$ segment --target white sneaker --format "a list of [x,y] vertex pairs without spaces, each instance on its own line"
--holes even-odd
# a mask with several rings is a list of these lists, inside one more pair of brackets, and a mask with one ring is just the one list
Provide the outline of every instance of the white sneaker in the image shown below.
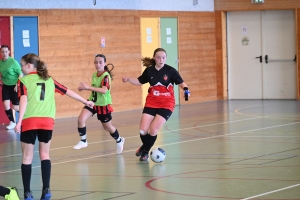
[[125,138],[121,137],[121,141],[118,143],[117,144],[117,149],[116,150],[117,154],[121,154],[123,150],[123,147],[125,142]]
[[87,142],[79,141],[78,144],[73,147],[75,149],[79,149],[84,148],[88,146],[88,142],[86,141]]
[[6,128],[6,129],[11,130],[15,128],[16,125],[17,124],[11,121],[10,122],[9,124]]

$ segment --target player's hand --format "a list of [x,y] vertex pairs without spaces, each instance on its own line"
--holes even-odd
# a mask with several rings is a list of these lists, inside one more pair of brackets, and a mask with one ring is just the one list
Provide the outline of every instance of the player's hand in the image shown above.
[[186,86],[184,89],[184,95],[185,101],[188,101],[189,95],[190,97],[190,92],[188,88]]
[[18,90],[18,88],[17,83],[14,88],[14,91],[17,92]]
[[129,78],[127,77],[122,77],[122,81],[125,83],[129,81]]
[[21,132],[21,122],[18,122],[15,127],[14,129],[16,133],[20,134]]
[[79,91],[86,90],[87,90],[91,87],[89,86],[83,82],[80,82],[80,84],[78,88]]
[[91,108],[95,107],[94,106],[94,102],[90,101],[87,101],[86,104],[88,106]]

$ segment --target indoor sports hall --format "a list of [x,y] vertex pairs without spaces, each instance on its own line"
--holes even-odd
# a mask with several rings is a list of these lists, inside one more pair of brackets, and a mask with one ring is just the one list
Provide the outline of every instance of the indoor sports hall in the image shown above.
[[[0,5],[0,40],[1,50],[0,73],[1,80],[0,95],[3,102],[0,106],[0,185],[4,187],[17,187],[19,199],[88,200],[210,200],[216,199],[263,200],[300,200],[300,65],[298,61],[300,50],[300,0],[294,0],[151,0],[136,1],[132,0],[101,0],[63,1],[29,0],[25,1],[1,0]],[[59,89],[61,94],[55,93],[56,115],[49,152],[51,163],[50,197],[44,196],[44,164],[39,155],[43,148],[37,139],[34,146],[31,166],[30,191],[33,197],[26,197],[24,179],[28,180],[23,168],[25,164],[24,139],[24,118],[21,134],[17,133],[23,113],[24,105],[33,105],[30,100],[24,103],[24,96],[30,93],[30,83],[26,82],[33,72],[27,73],[26,69],[39,70],[23,57],[31,52],[39,57],[38,63],[45,62],[51,79],[55,80],[55,90]],[[10,105],[15,122],[11,121],[4,100],[5,92],[4,49],[9,49],[9,57],[17,61],[24,75],[20,78],[16,88],[20,102],[19,112],[15,111],[14,103]],[[86,135],[80,134],[84,104],[96,106],[95,93],[105,94],[110,90],[113,110],[97,111],[95,115],[86,120]],[[144,108],[149,106],[149,99],[160,95],[173,97],[161,101],[158,110],[169,104],[174,106],[166,118],[165,113],[152,114]],[[99,90],[94,89],[94,75],[99,78],[100,59],[106,63],[105,73],[113,68],[112,73],[104,77]],[[143,135],[144,126],[140,124],[146,117],[153,116],[149,130]],[[165,153],[165,159],[159,163],[154,162],[150,152],[161,154]],[[141,58],[154,58],[155,66],[146,67]],[[67,97],[70,89],[82,97],[77,101]],[[111,112],[112,119],[99,119],[99,112]],[[42,87],[37,87],[39,98],[50,93]],[[173,75],[159,73],[170,65]],[[160,93],[152,88],[165,87],[170,93]],[[115,152],[121,139],[124,145],[122,153]],[[74,149],[78,141],[88,142],[86,146]],[[117,130],[112,132],[106,125],[111,122]],[[36,103],[37,107],[49,109],[48,105]],[[9,196],[2,197],[0,192],[0,199],[17,200]],[[150,69],[157,70],[158,76],[150,74]],[[118,137],[111,137],[108,133],[118,132]],[[171,87],[162,82],[172,79]],[[150,138],[156,135],[157,139],[150,145]],[[154,125],[160,120],[161,126],[156,130]],[[149,82],[145,81],[145,74],[149,75]],[[141,148],[143,154],[135,156]],[[156,86],[153,81],[160,78]],[[153,52],[160,47],[160,53]],[[13,122],[15,128],[8,128]],[[156,147],[163,150],[155,152]],[[158,61],[163,63],[160,69]],[[142,160],[143,155],[150,156]],[[107,89],[102,93],[101,87]]]

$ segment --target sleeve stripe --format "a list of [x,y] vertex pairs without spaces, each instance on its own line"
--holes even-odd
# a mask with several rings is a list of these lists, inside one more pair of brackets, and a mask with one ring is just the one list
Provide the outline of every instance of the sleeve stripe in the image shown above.
[[62,94],[66,94],[67,90],[68,90],[67,87],[66,87],[63,85],[54,80],[55,88],[55,92]]

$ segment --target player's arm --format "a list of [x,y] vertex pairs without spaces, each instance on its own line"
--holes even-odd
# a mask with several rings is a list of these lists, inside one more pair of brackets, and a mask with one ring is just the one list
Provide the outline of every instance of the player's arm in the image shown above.
[[87,100],[82,97],[76,93],[69,89],[68,88],[65,94],[70,97],[76,100],[81,102],[86,105],[90,107],[93,107],[94,106],[94,102],[90,101]]
[[128,82],[134,85],[141,86],[142,84],[143,83],[139,83],[141,82],[136,78],[122,77],[122,79],[124,83]]
[[17,85],[18,85],[19,89],[18,92],[19,98],[20,96],[19,107],[19,116],[18,121],[15,128],[15,132],[20,133],[21,131],[21,126],[24,115],[26,110],[27,104],[27,90],[25,86],[24,86],[22,82],[19,81]]
[[76,93],[69,89],[63,85],[59,83],[55,80],[54,79],[55,88],[55,92],[59,93],[63,95],[65,94],[70,97],[81,102],[86,105],[90,107],[93,107],[94,106],[94,102],[90,101],[87,100],[82,97]]
[[80,82],[80,86],[78,88],[79,91],[86,90],[92,91],[104,94],[107,92],[108,88],[105,86],[100,87],[102,88],[94,87],[90,86],[84,83],[85,82]]

